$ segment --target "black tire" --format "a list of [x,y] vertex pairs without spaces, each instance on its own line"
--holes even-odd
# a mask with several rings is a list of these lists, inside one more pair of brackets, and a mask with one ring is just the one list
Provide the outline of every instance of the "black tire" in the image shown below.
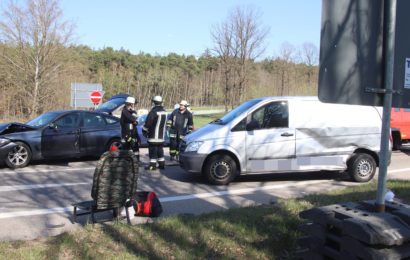
[[377,167],[375,160],[371,155],[363,153],[358,153],[360,154],[356,154],[351,158],[350,159],[348,163],[348,171],[350,176],[354,181],[359,182],[367,182],[371,180],[374,176],[376,171],[376,167]]
[[225,185],[230,183],[237,175],[237,167],[236,163],[230,156],[222,154],[215,154],[209,158],[204,168],[203,174],[209,183],[216,185]]
[[30,163],[32,157],[32,153],[30,148],[24,143],[20,142],[14,142],[18,145],[10,151],[7,155],[5,159],[5,162],[8,167],[12,169],[21,168],[25,167],[26,166]]

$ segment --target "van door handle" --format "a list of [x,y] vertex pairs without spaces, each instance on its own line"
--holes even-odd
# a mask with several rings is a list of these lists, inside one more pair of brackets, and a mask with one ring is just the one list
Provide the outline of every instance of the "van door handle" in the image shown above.
[[286,133],[282,133],[281,136],[288,137],[295,135],[292,133],[284,132]]

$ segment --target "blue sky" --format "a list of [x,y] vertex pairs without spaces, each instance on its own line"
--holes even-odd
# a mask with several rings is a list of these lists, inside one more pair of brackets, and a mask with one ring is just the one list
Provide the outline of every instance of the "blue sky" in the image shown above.
[[73,21],[76,25],[77,43],[87,45],[95,49],[110,47],[117,49],[124,48],[135,54],[141,52],[164,55],[171,53],[201,55],[205,49],[213,46],[210,34],[213,25],[223,22],[227,19],[229,11],[238,6],[252,6],[262,12],[261,23],[271,29],[266,41],[268,47],[264,56],[273,56],[277,54],[283,42],[288,42],[298,47],[305,42],[310,42],[319,47],[320,35],[321,0],[235,0],[154,0],[150,1],[130,0],[60,0],[60,5],[63,10],[65,19]]

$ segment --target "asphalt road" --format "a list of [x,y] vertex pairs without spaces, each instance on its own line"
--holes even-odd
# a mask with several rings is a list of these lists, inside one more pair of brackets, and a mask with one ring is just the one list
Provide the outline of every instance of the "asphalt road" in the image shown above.
[[[0,240],[30,240],[35,238],[55,235],[81,227],[87,221],[86,217],[79,218],[81,224],[71,222],[72,217],[73,203],[91,199],[90,194],[94,169],[96,164],[96,160],[82,160],[66,162],[44,162],[21,169],[13,170],[6,168],[0,168]],[[175,214],[199,214],[207,212],[245,206],[272,203],[278,198],[285,198],[298,197],[311,193],[315,193],[358,184],[350,181],[345,173],[318,172],[302,173],[288,173],[241,176],[228,186],[213,186],[206,183],[198,176],[186,173],[174,163],[167,161],[167,166],[165,170],[148,173],[141,166],[138,190],[151,190],[157,193],[162,203],[164,211],[162,216],[167,216]],[[410,153],[400,152],[394,152],[392,156],[392,162],[388,170],[388,178],[403,179],[410,179],[410,164],[409,159]],[[133,224],[148,222],[150,218],[136,217],[132,219]],[[142,162],[148,162],[147,149],[142,149]],[[107,216],[108,212],[99,216],[103,218]]]

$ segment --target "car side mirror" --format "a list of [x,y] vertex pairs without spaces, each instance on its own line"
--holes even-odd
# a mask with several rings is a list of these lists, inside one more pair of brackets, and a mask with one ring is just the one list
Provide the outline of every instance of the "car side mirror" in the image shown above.
[[57,129],[57,125],[53,123],[51,123],[47,126],[51,129],[52,129],[56,130]]

